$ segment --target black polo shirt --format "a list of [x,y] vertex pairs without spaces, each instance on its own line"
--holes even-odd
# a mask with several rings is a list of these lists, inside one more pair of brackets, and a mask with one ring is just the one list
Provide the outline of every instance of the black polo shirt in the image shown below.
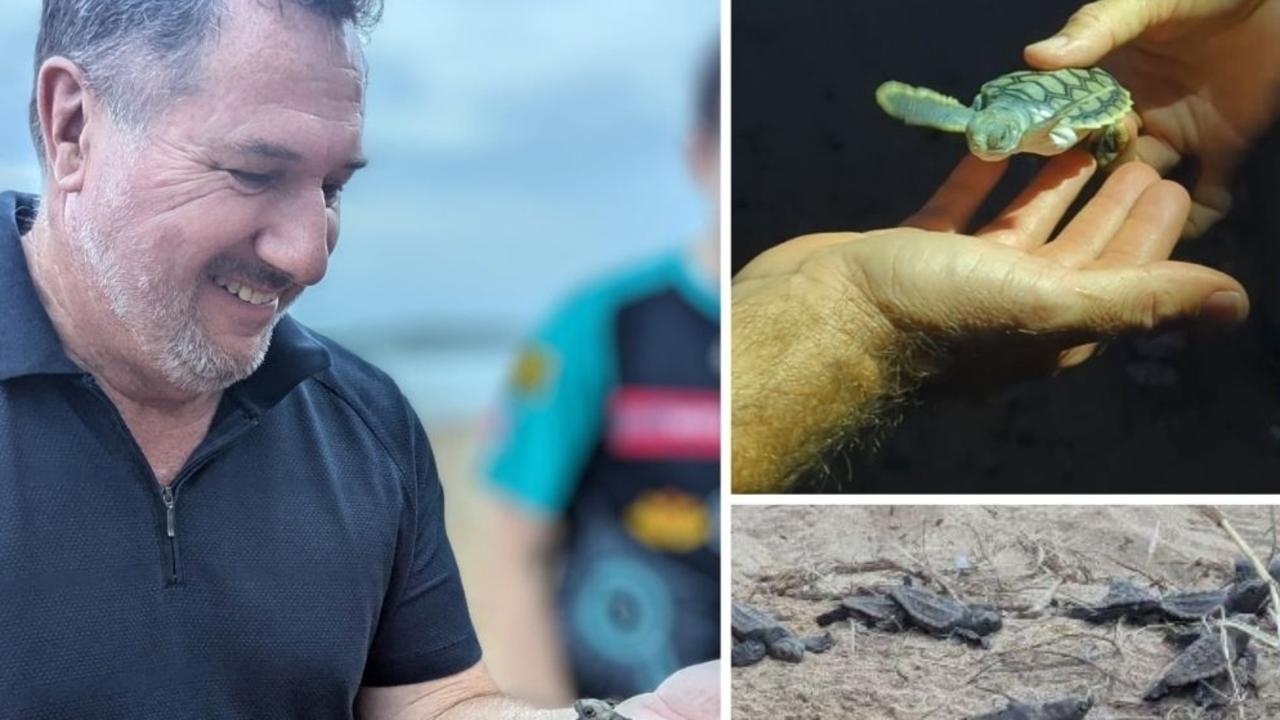
[[34,197],[0,193],[0,515],[0,718],[350,718],[359,686],[408,684],[449,676],[476,664],[481,656],[444,526],[442,492],[428,441],[407,401],[385,374],[287,317],[278,324],[267,357],[258,372],[225,392],[208,434],[168,489],[160,487],[118,413],[92,378],[68,359],[34,289],[19,240],[34,217]]

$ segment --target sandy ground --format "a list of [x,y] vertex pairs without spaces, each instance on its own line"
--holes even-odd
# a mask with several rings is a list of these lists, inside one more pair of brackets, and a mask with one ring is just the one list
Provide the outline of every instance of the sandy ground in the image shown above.
[[[949,720],[1002,707],[1010,698],[1025,702],[1088,694],[1098,699],[1087,720],[1227,718],[1280,718],[1280,664],[1274,651],[1260,651],[1257,691],[1229,709],[1205,712],[1186,699],[1167,699],[1153,706],[1139,699],[1177,652],[1163,641],[1161,628],[1114,624],[1095,626],[1055,615],[1061,605],[1100,598],[1110,578],[1126,578],[1167,589],[1207,589],[1227,583],[1237,549],[1226,536],[1193,507],[964,507],[738,506],[732,515],[733,596],[773,612],[800,635],[818,633],[814,618],[857,587],[900,582],[904,569],[928,578],[924,585],[938,591],[944,584],[965,601],[993,604],[1005,609],[1005,624],[988,651],[911,632],[890,635],[843,622],[831,626],[837,645],[825,655],[808,655],[798,666],[770,660],[732,671],[732,706],[734,719],[865,718],[901,720]],[[1264,559],[1273,550],[1275,531],[1272,508],[1228,508],[1228,519]]]

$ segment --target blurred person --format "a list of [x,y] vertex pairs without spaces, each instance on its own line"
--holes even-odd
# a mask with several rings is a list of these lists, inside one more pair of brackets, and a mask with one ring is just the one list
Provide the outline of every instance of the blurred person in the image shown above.
[[[1027,190],[995,222],[966,235],[973,215],[1005,168],[967,157],[924,208],[898,228],[862,233],[830,233],[796,238],[765,252],[742,269],[733,283],[733,487],[739,492],[785,491],[829,450],[843,445],[868,450],[892,424],[895,409],[928,380],[970,392],[1078,364],[1094,353],[1098,339],[1187,323],[1215,328],[1240,323],[1249,312],[1245,290],[1235,279],[1209,268],[1167,260],[1180,234],[1200,234],[1230,207],[1229,180],[1242,155],[1276,118],[1280,92],[1280,48],[1280,3],[1273,0],[1212,0],[1195,4],[1176,0],[1103,0],[1083,6],[1054,38],[1027,47],[1026,58],[1042,69],[1103,63],[1132,91],[1144,132],[1126,154],[1144,162],[1123,164],[1059,234],[1052,232],[1095,168],[1076,151],[1050,161]],[[1189,157],[1198,161],[1200,172],[1191,192],[1158,177]]]
[[524,347],[505,398],[502,425],[489,459],[488,476],[493,493],[492,548],[485,571],[492,590],[481,635],[495,640],[491,663],[501,688],[541,703],[560,703],[576,695],[625,696],[650,689],[675,668],[718,656],[719,350],[718,254],[719,138],[719,47],[707,55],[697,86],[697,115],[687,151],[690,170],[705,198],[710,220],[697,243],[596,282],[567,300]]
[[[8,295],[0,320],[0,687],[0,717],[172,718],[191,717],[573,719],[575,710],[538,711],[502,697],[484,668],[443,521],[443,497],[429,442],[409,404],[387,376],[285,314],[302,290],[321,281],[337,239],[342,188],[361,166],[366,70],[357,32],[375,24],[382,6],[373,0],[45,0],[37,49],[31,128],[44,175],[43,196],[0,193],[0,277]],[[676,673],[654,693],[632,699],[619,709],[632,719],[716,717],[715,666],[710,664]]]

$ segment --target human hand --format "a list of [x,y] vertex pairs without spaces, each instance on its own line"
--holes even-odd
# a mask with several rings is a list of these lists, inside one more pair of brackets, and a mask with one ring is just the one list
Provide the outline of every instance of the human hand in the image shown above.
[[1252,142],[1280,116],[1280,0],[1101,0],[1083,5],[1054,37],[1026,47],[1025,58],[1031,66],[1046,70],[1102,64],[1131,91],[1143,132],[1123,159],[1140,159],[1165,174],[1187,156],[1199,159],[1199,174],[1191,190],[1193,205],[1183,234],[1198,235],[1229,210],[1231,175]]
[[683,669],[673,674],[654,691],[631,698],[616,707],[615,711],[630,720],[715,720],[720,717],[720,662],[712,661]]
[[1092,158],[1077,150],[1053,158],[1005,212],[971,236],[964,233],[978,207],[999,179],[1006,165],[966,157],[930,201],[901,227],[864,233],[832,233],[795,238],[759,256],[740,272],[733,284],[733,474],[735,491],[776,491],[828,445],[874,424],[886,400],[907,391],[920,376],[945,368],[952,358],[967,353],[1004,379],[1049,372],[1087,360],[1099,338],[1184,322],[1220,327],[1241,321],[1249,311],[1244,288],[1232,278],[1209,268],[1168,260],[1191,205],[1186,191],[1139,162],[1122,165],[1059,234],[1052,232],[1096,168]]

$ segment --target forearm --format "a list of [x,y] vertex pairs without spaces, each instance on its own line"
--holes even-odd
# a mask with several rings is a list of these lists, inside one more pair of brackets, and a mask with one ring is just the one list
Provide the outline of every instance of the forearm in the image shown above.
[[811,279],[792,276],[749,280],[734,287],[732,314],[732,471],[735,492],[772,492],[785,490],[797,476],[833,446],[867,440],[891,415],[891,407],[923,377],[926,353],[868,308],[836,293],[814,292]]
[[552,584],[547,559],[540,557],[530,557],[522,548],[508,546],[509,552],[493,552],[490,579],[507,578],[504,582],[487,581],[485,588],[486,597],[477,609],[477,627],[483,644],[487,649],[487,663],[499,687],[513,696],[541,704],[563,704],[573,699],[573,691],[555,611]]

